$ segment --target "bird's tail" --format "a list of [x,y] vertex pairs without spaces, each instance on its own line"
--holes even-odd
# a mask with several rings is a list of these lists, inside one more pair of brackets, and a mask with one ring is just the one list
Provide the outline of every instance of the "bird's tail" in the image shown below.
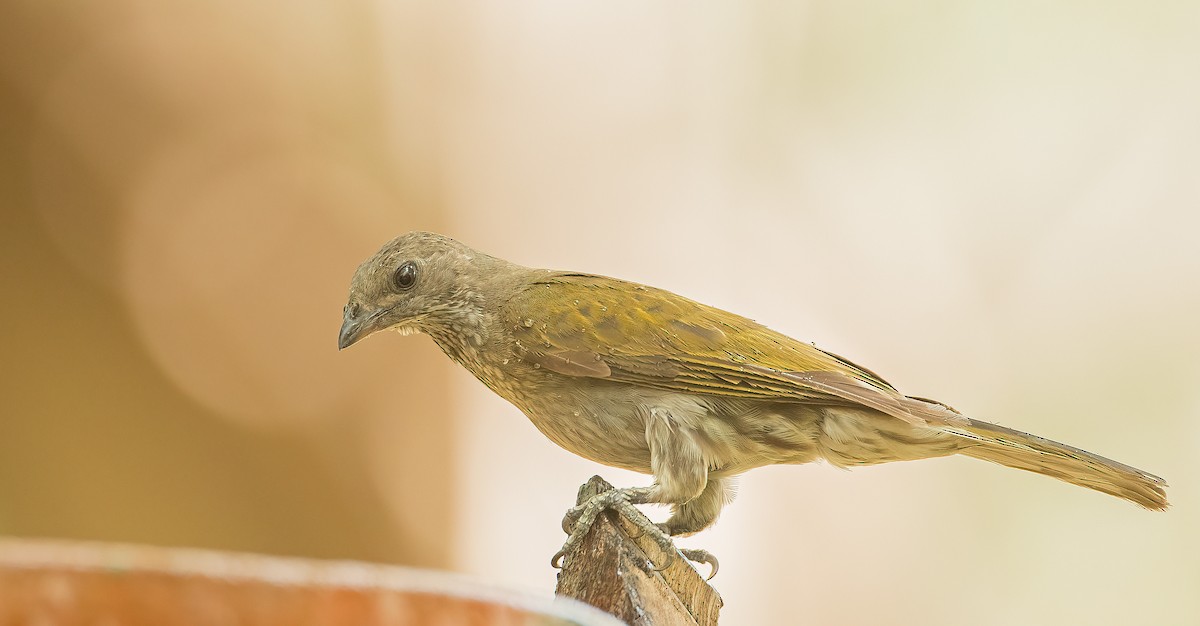
[[1060,443],[986,422],[967,419],[966,423],[943,427],[944,431],[975,441],[959,450],[960,454],[1042,474],[1128,500],[1148,509],[1162,511],[1168,507],[1165,491],[1166,483],[1163,479],[1133,467]]

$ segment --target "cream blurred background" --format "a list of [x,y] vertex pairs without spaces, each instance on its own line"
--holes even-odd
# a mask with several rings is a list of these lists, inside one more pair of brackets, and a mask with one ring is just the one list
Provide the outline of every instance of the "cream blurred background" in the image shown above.
[[714,529],[685,542],[720,555],[724,624],[1196,624],[1200,619],[1200,114],[1200,4],[1087,2],[499,3],[113,0],[103,3],[6,0],[0,7],[0,227],[4,304],[0,311],[0,533],[144,542],[381,561],[451,569],[549,594],[561,514],[593,472],[628,486],[648,479],[594,465],[553,447],[518,413],[440,355],[429,339],[382,335],[339,354],[334,342],[350,273],[387,238],[414,228],[437,230],[515,262],[600,272],[658,285],[746,315],[868,365],[906,392],[939,398],[970,414],[1081,446],[1167,477],[1174,509],[1161,515],[1052,480],[959,458],[841,472],[824,466],[768,468],[743,477],[739,498]]

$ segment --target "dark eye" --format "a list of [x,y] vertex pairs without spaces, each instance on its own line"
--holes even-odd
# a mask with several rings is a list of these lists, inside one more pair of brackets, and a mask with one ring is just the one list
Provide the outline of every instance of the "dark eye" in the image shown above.
[[395,271],[392,278],[394,286],[400,290],[405,290],[409,289],[415,284],[417,276],[417,268],[416,264],[410,261],[403,264]]

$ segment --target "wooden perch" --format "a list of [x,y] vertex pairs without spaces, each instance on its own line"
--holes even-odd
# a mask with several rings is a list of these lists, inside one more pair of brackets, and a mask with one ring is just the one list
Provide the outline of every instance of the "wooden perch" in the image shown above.
[[[661,572],[654,569],[671,559],[652,539],[639,535],[639,530],[625,518],[610,511],[600,516],[577,548],[566,556],[555,593],[586,602],[636,626],[716,626],[722,600],[682,555],[676,553],[669,566]],[[590,497],[614,488],[596,475],[580,488],[577,503],[581,504]]]
[[102,624],[114,626],[208,626],[219,624],[261,626],[619,626],[615,618],[573,601],[528,596],[440,572],[353,562],[336,562],[130,545],[0,539],[0,625],[83,626]]

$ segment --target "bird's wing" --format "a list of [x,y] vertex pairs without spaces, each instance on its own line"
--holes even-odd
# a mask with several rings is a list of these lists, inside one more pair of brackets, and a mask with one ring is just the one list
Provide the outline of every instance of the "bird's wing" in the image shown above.
[[871,408],[915,424],[953,424],[965,419],[947,407],[903,396],[876,374],[845,359],[769,329],[753,321],[659,289],[595,275],[551,272],[542,276],[511,297],[504,309],[505,322],[512,328],[522,357],[538,366],[568,376],[599,378],[654,388],[740,398],[834,405],[856,405]]

